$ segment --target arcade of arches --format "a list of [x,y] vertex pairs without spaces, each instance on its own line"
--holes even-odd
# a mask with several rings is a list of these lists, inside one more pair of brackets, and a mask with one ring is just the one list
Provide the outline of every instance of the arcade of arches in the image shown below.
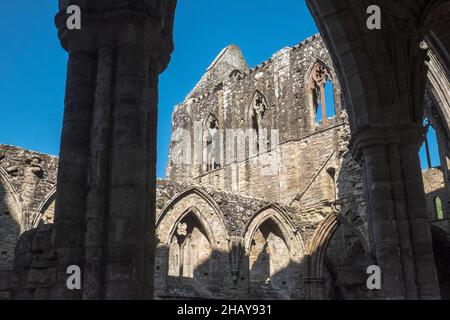
[[[173,48],[172,31],[176,1],[115,1],[116,8],[106,1],[61,1],[56,21],[63,48],[70,52],[60,159],[0,144],[0,298],[31,299],[221,298],[230,299],[450,299],[450,160],[450,1],[376,0],[383,13],[382,30],[366,29],[366,1],[306,0],[321,33],[280,51],[256,67],[249,67],[240,49],[232,44],[222,50],[184,101],[174,108],[166,179],[155,180],[157,79],[169,62]],[[87,18],[86,26],[76,34],[64,27],[65,9],[69,2],[80,5]],[[431,128],[435,133],[441,165],[421,170],[419,148],[429,149]],[[83,267],[83,290],[70,291],[65,288],[65,270],[71,263]],[[377,264],[383,272],[381,291],[366,289],[366,267]]]

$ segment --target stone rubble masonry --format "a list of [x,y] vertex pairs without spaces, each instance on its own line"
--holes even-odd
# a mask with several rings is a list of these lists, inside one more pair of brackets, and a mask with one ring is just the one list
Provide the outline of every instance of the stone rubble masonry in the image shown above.
[[[14,282],[15,278],[12,271],[15,258],[15,250],[20,234],[34,233],[35,228],[41,226],[45,229],[53,224],[54,209],[54,199],[58,162],[58,158],[12,146],[0,144],[0,151],[0,267],[0,297],[4,298],[9,297],[10,284]],[[38,236],[34,242],[29,242],[31,253],[31,246],[38,251],[49,247],[49,242]],[[27,258],[32,259],[29,253]],[[21,255],[20,259],[25,258]],[[29,265],[31,261],[25,264]]]

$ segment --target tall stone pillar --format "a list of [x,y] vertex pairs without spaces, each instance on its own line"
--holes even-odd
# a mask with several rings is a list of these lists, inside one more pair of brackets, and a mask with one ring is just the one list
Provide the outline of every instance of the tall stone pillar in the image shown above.
[[369,232],[377,262],[382,272],[382,288],[379,294],[380,298],[399,299],[430,299],[439,297],[439,289],[431,244],[432,243],[418,153],[420,144],[419,130],[416,125],[395,128],[370,128],[357,131],[353,136],[353,149],[356,158],[361,160],[363,167],[366,197],[368,205]]
[[[58,286],[53,294],[55,298],[118,299],[152,298],[153,290],[155,230],[156,142],[158,76],[166,67],[173,49],[172,36],[173,20],[176,0],[60,1],[59,12],[55,19],[62,46],[69,54],[66,94],[55,213],[55,225],[52,243],[58,256]],[[83,281],[81,290],[69,290],[65,287],[67,277],[66,268],[70,265],[77,265],[81,268]],[[68,30],[66,22],[68,18],[67,7],[76,4],[81,10],[81,29]]]
[[[333,59],[348,106],[355,156],[361,160],[365,177],[367,216],[374,257],[381,268],[383,281],[380,297],[388,299],[432,299],[440,297],[435,264],[433,260],[432,242],[418,154],[419,148],[419,128],[423,124],[424,95],[427,75],[426,54],[422,41],[430,37],[430,30],[444,34],[448,30],[442,15],[446,4],[438,2],[406,3],[399,5],[396,1],[378,0],[376,4],[380,10],[381,28],[375,29],[369,26],[368,21],[373,15],[368,14],[369,3],[362,1],[305,0],[322,34]],[[423,12],[418,17],[411,12]]]

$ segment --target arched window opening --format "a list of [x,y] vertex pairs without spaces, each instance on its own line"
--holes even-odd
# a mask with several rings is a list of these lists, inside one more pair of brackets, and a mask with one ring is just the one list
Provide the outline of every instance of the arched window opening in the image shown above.
[[336,172],[335,168],[331,167],[326,170],[326,185],[325,183],[326,198],[329,200],[335,201],[337,197],[336,186],[335,178]]
[[205,123],[204,134],[204,156],[205,170],[206,172],[211,171],[217,169],[221,167],[221,133],[219,123],[216,117],[212,115],[210,115]]
[[422,137],[423,143],[419,153],[422,170],[429,169],[435,167],[440,167],[441,165],[439,151],[439,147],[436,132],[432,125],[431,121],[427,118],[425,118],[424,123],[424,132]]
[[[325,121],[325,125],[327,123],[327,119],[335,116],[335,109],[334,90],[332,82],[328,79],[324,86],[324,88],[325,94],[323,104],[321,100],[319,100],[319,102],[317,106],[316,107],[316,123],[319,123]],[[324,108],[326,111],[326,116],[324,119],[323,115],[323,112]]]
[[192,278],[200,282],[205,282],[210,278],[211,272],[211,264],[212,248],[209,240],[200,223],[192,212],[184,218],[177,225],[169,247],[169,266],[168,275],[174,277]]
[[436,219],[439,220],[443,220],[444,218],[443,208],[441,199],[439,198],[441,197],[435,197],[434,202],[436,213]]
[[262,223],[253,236],[251,244],[249,259],[250,274],[251,290],[256,293],[261,293],[277,289],[284,296],[289,296],[290,288],[293,281],[292,277],[290,261],[290,256],[288,247],[281,231],[277,225],[270,219]]
[[269,128],[266,124],[266,112],[268,108],[266,100],[264,96],[261,92],[257,91],[254,96],[252,101],[251,114],[251,122],[252,128],[254,135],[256,153],[263,152],[267,151],[268,144],[267,133]]
[[328,68],[323,64],[318,62],[313,67],[308,86],[309,94],[312,98],[313,112],[315,116],[316,123],[321,123],[324,125],[328,125],[328,117],[332,117],[335,116],[335,101],[333,84],[331,78]]

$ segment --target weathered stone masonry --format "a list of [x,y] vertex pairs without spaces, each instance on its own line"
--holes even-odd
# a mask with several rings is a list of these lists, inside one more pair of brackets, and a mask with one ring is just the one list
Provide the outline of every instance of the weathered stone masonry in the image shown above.
[[[9,298],[11,289],[14,283],[13,267],[15,258],[16,246],[20,234],[26,233],[42,224],[49,224],[53,222],[54,212],[54,200],[58,158],[6,145],[0,145],[0,263],[0,298]],[[45,248],[49,245],[43,238],[37,238],[34,242],[28,243],[35,248]],[[38,263],[34,261],[34,266]]]
[[[335,117],[316,122],[317,105],[308,89],[311,73],[317,63],[327,67],[330,78],[335,74],[330,58],[321,38],[315,35],[294,47],[281,50],[268,61],[252,69],[248,67],[239,49],[233,45],[224,49],[183,103],[176,107],[173,116],[173,133],[168,166],[168,180],[157,180],[155,227],[158,241],[155,256],[155,296],[160,299],[177,298],[201,298],[350,299],[373,298],[373,294],[365,288],[365,268],[373,262],[368,232],[361,169],[348,150],[350,131],[339,84],[334,79]],[[40,159],[44,174],[40,174],[33,160],[23,160],[31,166],[29,170],[19,169],[16,174],[19,189],[24,187],[25,203],[31,203],[28,197],[35,194],[38,211],[30,224],[18,223],[24,232],[16,249],[16,278],[7,270],[9,287],[3,287],[4,296],[8,298],[12,290],[17,298],[57,298],[52,289],[57,281],[58,255],[51,247],[53,228],[53,215],[56,159],[6,146],[0,168],[4,168],[4,186],[15,173],[10,164],[19,154],[30,154],[23,159]],[[269,158],[271,165],[278,164],[276,170],[263,171],[264,152],[251,161],[247,146],[242,160],[208,167],[202,162],[196,164],[190,152],[192,162],[186,161],[186,148],[176,147],[181,142],[177,129],[184,128],[194,135],[193,123],[207,124],[211,116],[224,133],[221,158],[226,159],[226,128],[245,129],[251,126],[251,109],[255,104],[257,94],[263,99],[266,124],[280,131],[279,145],[271,145],[267,153],[277,153],[277,157]],[[430,218],[439,235],[445,235],[448,230],[447,218],[442,221],[435,221],[434,199],[438,191],[447,211],[447,193],[441,170],[435,168],[423,172]],[[14,207],[16,194],[4,197],[3,206]],[[14,246],[19,233],[8,232],[10,247]],[[31,189],[27,172],[35,172],[35,190]],[[112,274],[121,274],[126,268],[120,263]],[[49,193],[38,191],[40,186],[45,186]],[[201,156],[206,148],[201,138]],[[448,265],[445,257],[439,265]],[[200,127],[201,136],[208,130]]]
[[[172,38],[173,20],[176,1],[139,1],[135,0],[111,1],[102,0],[94,1],[59,1],[59,12],[55,19],[61,45],[68,53],[67,77],[63,127],[61,139],[54,225],[49,233],[51,237],[50,246],[38,253],[44,262],[40,272],[31,267],[28,259],[17,261],[18,284],[15,289],[16,298],[116,299],[149,298],[153,297],[154,216],[151,212],[155,202],[155,179],[157,96],[158,76],[167,66],[173,47]],[[83,276],[83,289],[70,291],[66,286],[66,270],[69,265],[80,265]],[[69,5],[77,5],[81,8],[83,19],[81,30],[68,30],[66,23],[68,15],[66,10]],[[25,243],[17,247],[20,254],[32,259],[36,252]],[[38,229],[32,237],[41,235]]]
[[[31,156],[20,171],[21,155],[28,152],[6,146],[5,167],[1,174],[4,240],[6,248],[0,282],[0,293],[5,298],[101,299],[160,298],[280,298],[287,299],[318,298],[341,299],[370,298],[399,299],[432,299],[449,297],[450,243],[448,226],[449,90],[450,1],[374,1],[383,11],[383,29],[370,31],[365,26],[366,1],[306,1],[330,53],[317,35],[292,48],[285,48],[259,66],[249,69],[238,47],[231,46],[223,50],[188,97],[175,111],[167,181],[159,181],[156,200],[154,180],[157,76],[167,64],[172,48],[172,35],[175,1],[60,1],[60,12],[56,20],[62,45],[69,53],[68,74],[54,221],[51,225],[52,196],[35,201],[42,190],[50,189],[46,156]],[[418,151],[425,138],[424,116],[437,132],[441,166],[421,173]],[[81,6],[84,15],[82,32],[65,30],[65,8],[72,3]],[[364,269],[374,262],[383,269],[382,290],[367,292]],[[83,272],[82,290],[69,292],[64,285],[68,264],[79,264]],[[317,119],[317,112],[333,105],[324,95],[331,82],[334,89],[334,117]],[[251,132],[236,147],[229,129]],[[10,253],[19,232],[38,226],[21,234],[12,271]],[[278,139],[265,139],[267,132],[274,132]]]

